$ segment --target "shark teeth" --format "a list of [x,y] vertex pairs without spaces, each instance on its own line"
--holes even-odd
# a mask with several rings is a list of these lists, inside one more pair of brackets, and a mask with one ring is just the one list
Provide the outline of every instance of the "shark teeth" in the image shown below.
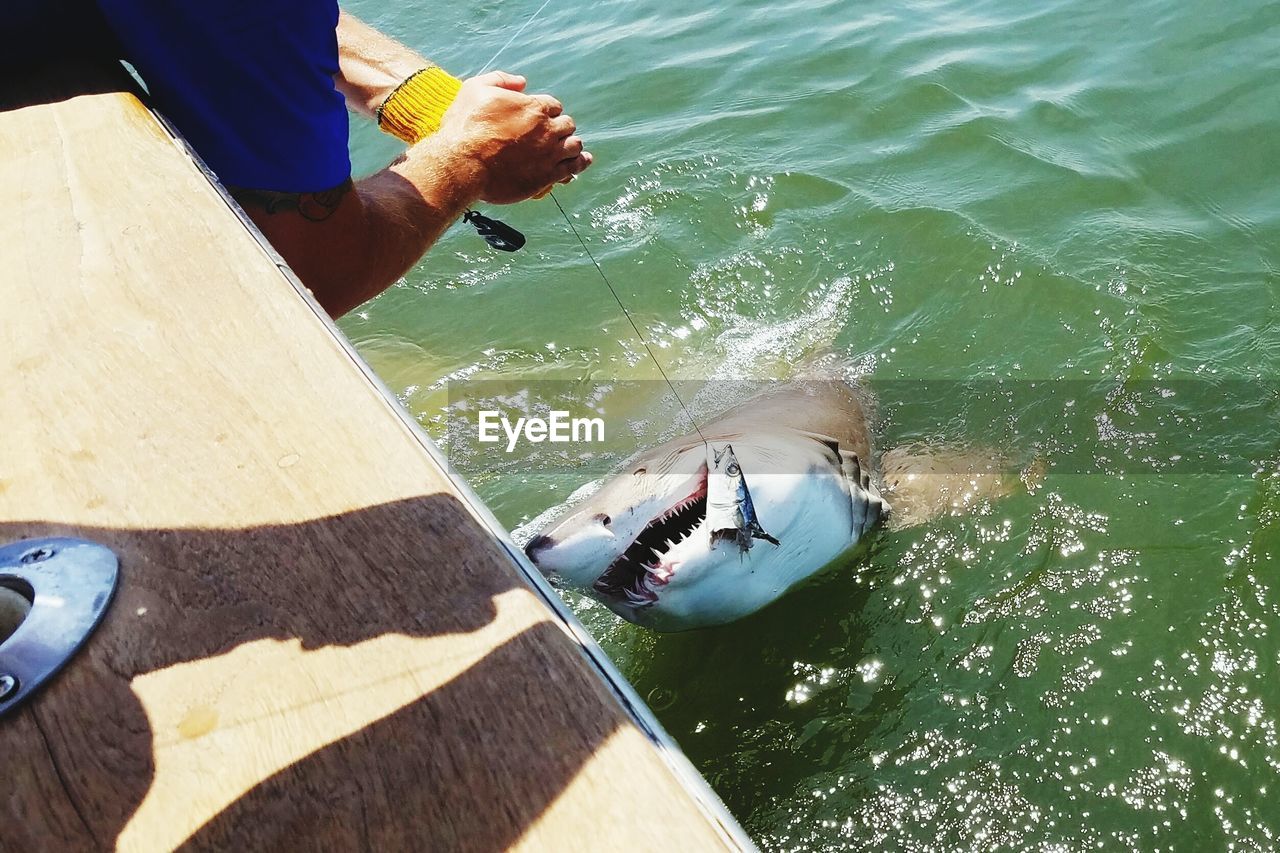
[[642,583],[635,587],[627,587],[623,589],[624,595],[628,602],[636,606],[642,606],[652,604],[657,601],[657,594],[649,590]]
[[663,565],[645,565],[645,570],[654,583],[661,585],[667,584],[674,575],[674,569]]
[[679,544],[685,541],[704,525],[706,514],[707,481],[705,465],[700,479],[692,493],[652,519],[625,550],[592,584],[596,592],[622,600],[635,607],[650,605],[658,602],[658,593],[649,586],[666,586],[674,576],[681,561],[667,559],[667,555]]
[[705,496],[705,492],[700,491],[672,507],[664,513],[663,513],[655,520],[661,522],[666,521],[688,508]]

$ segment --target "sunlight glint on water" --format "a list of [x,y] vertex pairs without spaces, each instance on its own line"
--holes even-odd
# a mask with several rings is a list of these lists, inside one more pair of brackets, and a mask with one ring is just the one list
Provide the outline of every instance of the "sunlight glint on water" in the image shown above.
[[[647,0],[578,5],[554,2],[498,62],[565,101],[598,158],[589,175],[557,193],[673,374],[688,378],[776,375],[816,351],[836,350],[863,367],[886,396],[881,446],[936,437],[906,379],[988,383],[947,426],[960,439],[997,441],[1041,459],[1047,473],[1036,487],[977,514],[878,537],[874,548],[741,624],[685,635],[648,635],[584,600],[573,606],[764,849],[1274,849],[1280,829],[1280,704],[1276,540],[1280,430],[1273,428],[1280,256],[1280,5],[1254,0],[1231,4],[1149,2],[791,2],[700,7]],[[519,256],[491,254],[469,229],[456,228],[405,281],[341,325],[427,428],[439,431],[449,381],[483,377],[592,379],[657,377],[552,204],[534,201],[500,213],[530,238]],[[362,0],[349,6],[460,73],[479,66],[541,0],[449,5]],[[584,485],[572,472],[542,474],[497,454],[465,461],[472,483],[503,521],[515,528]],[[603,451],[616,460],[677,424],[669,401],[636,401],[649,417]],[[1191,379],[1258,390],[1248,417],[1212,393],[1159,399],[1160,386]],[[395,143],[353,126],[356,166],[367,173],[395,155]],[[1071,393],[997,394],[995,379],[1023,391],[1043,379],[1071,380]],[[1227,465],[1214,452],[1231,440],[1244,461]],[[1110,395],[1090,383],[1131,383]]]

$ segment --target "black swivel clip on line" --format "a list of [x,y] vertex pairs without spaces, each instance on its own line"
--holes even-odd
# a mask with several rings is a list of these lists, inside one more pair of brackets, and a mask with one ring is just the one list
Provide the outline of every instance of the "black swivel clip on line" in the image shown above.
[[464,221],[474,226],[481,237],[492,247],[498,250],[509,252],[517,251],[525,245],[526,239],[522,233],[503,222],[493,219],[473,210],[467,209],[464,214]]

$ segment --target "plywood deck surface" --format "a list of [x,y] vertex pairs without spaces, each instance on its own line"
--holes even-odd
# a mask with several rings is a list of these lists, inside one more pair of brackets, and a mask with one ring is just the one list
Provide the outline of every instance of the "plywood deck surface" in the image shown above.
[[176,143],[115,74],[64,71],[8,83],[0,119],[0,412],[0,542],[53,533],[97,539],[120,554],[123,583],[107,618],[81,655],[25,708],[0,720],[0,849],[336,849],[488,850],[521,845],[562,850],[723,848],[728,838],[633,719],[393,408]]

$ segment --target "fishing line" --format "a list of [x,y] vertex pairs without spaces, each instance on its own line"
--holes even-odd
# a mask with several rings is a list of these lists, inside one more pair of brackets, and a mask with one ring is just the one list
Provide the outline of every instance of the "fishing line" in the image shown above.
[[[704,445],[711,446],[648,341],[567,213],[552,191],[549,195],[571,231],[592,263],[639,340]],[[524,236],[505,224],[468,210],[465,217],[491,246],[502,251],[516,251],[524,244]],[[531,25],[550,4],[551,0],[545,0],[542,4],[477,73],[477,76],[488,70],[503,52]]]
[[552,0],[545,0],[539,8],[508,40],[479,71],[475,76],[482,74],[489,69],[502,53],[526,30],[550,3]]
[[667,374],[652,348],[589,248],[589,247],[552,191],[549,195],[587,256],[591,261],[641,343],[649,355],[689,421],[705,445],[709,445],[698,424]]

